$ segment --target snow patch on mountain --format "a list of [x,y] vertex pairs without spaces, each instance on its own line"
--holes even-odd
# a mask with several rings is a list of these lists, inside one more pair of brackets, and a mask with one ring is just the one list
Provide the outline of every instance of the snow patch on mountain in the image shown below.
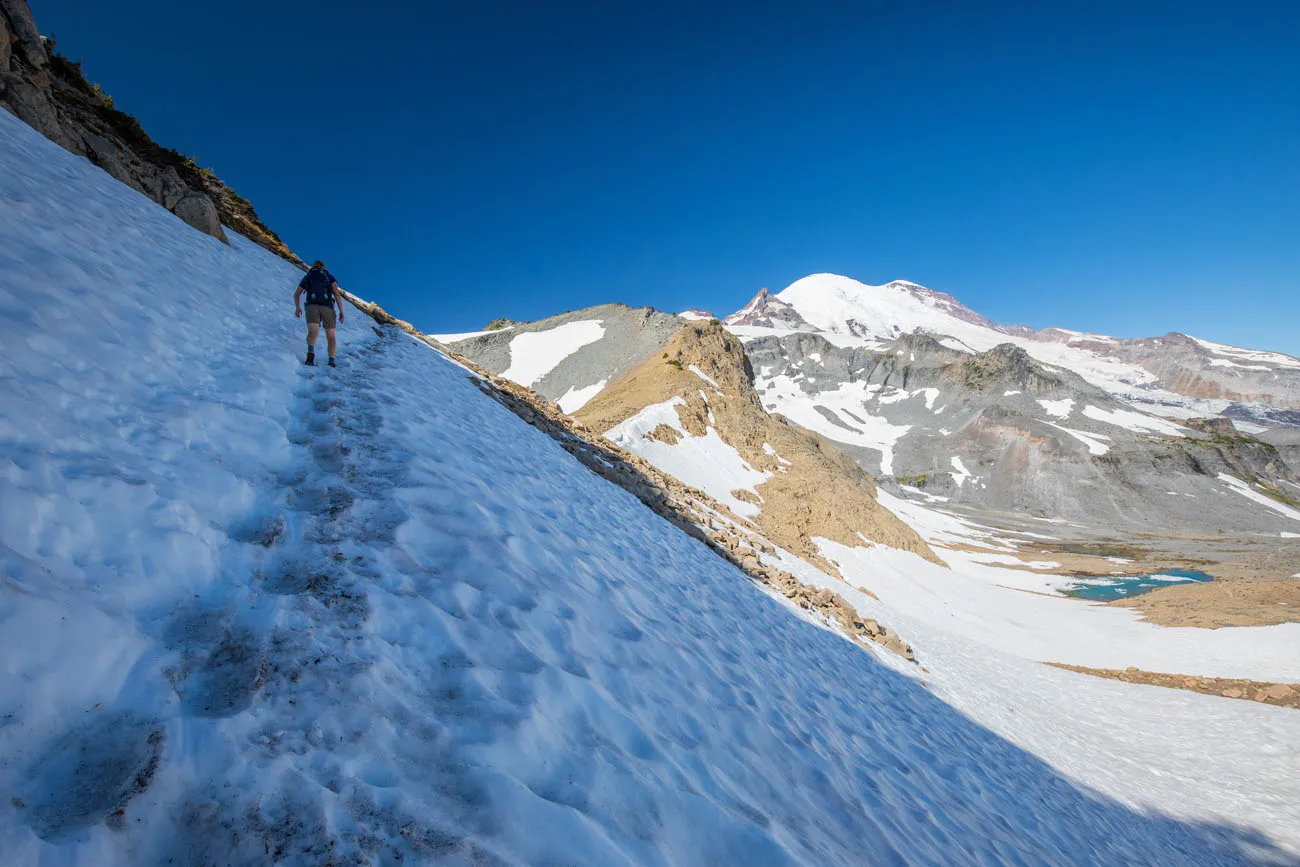
[[1088,404],[1081,413],[1091,419],[1124,428],[1136,432],[1150,432],[1173,436],[1186,436],[1188,430],[1181,426],[1152,415],[1121,409],[1106,410]]
[[[704,436],[692,436],[681,424],[676,407],[686,404],[683,398],[675,397],[667,401],[650,405],[606,432],[606,438],[649,461],[655,466],[700,489],[742,517],[755,517],[760,513],[762,499],[754,488],[771,477],[771,473],[756,470],[746,462],[736,449],[722,439],[714,428],[708,427]],[[675,443],[648,436],[663,424],[676,432]],[[752,493],[759,503],[751,503],[736,497],[733,493],[738,490]]]
[[710,385],[716,390],[721,391],[720,387],[716,381],[694,364],[690,364],[687,369],[702,379]]
[[803,392],[797,381],[788,375],[783,374],[766,379],[756,380],[755,385],[769,409],[780,413],[794,423],[839,442],[871,449],[880,452],[880,472],[889,476],[893,471],[893,446],[911,429],[911,425],[895,425],[880,417],[861,413],[863,403],[879,388],[860,381],[843,383],[837,388],[810,394]]
[[509,346],[510,366],[501,374],[507,378],[526,386],[531,386],[584,346],[600,340],[606,334],[601,320],[592,320],[567,323],[546,331],[521,333],[512,339]]
[[[1191,396],[1164,388],[1158,377],[1139,362],[1148,358],[1142,346],[1159,348],[1160,340],[1128,341],[1064,329],[1046,329],[1038,333],[1023,327],[999,325],[970,310],[950,296],[903,281],[874,287],[840,275],[816,274],[796,281],[770,300],[782,304],[784,322],[762,321],[751,313],[724,320],[745,341],[797,330],[816,332],[837,347],[877,348],[900,335],[919,332],[933,334],[944,345],[966,353],[984,352],[1006,342],[1021,347],[1041,363],[1073,371],[1088,382],[1147,411],[1175,418],[1215,415],[1231,403],[1210,385],[1206,396]],[[1281,354],[1238,349],[1175,334],[1178,340],[1244,362],[1264,363],[1287,372],[1300,368],[1300,361]],[[1287,393],[1297,392],[1294,383]]]
[[1051,426],[1071,436],[1086,445],[1090,453],[1095,456],[1107,455],[1111,447],[1106,442],[1111,438],[1101,434],[1085,432],[1050,422],[1046,422]]
[[1073,410],[1074,399],[1070,398],[1058,399],[1060,400],[1038,399],[1037,401],[1042,408],[1052,417],[1060,419],[1068,419]]
[[1300,521],[1300,511],[1279,501],[1275,500],[1243,481],[1224,473],[1219,473],[1218,478],[1226,484],[1235,492],[1248,499],[1258,503],[1264,507],[1294,520]]
[[577,411],[603,390],[608,383],[608,379],[602,379],[592,385],[580,388],[575,386],[570,388],[565,394],[558,399],[556,403],[564,412],[572,414]]

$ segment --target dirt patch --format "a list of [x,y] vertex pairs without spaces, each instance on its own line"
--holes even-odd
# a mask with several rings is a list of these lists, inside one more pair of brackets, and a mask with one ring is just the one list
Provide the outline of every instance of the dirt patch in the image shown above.
[[681,435],[678,430],[666,424],[660,424],[653,430],[644,436],[649,439],[671,445],[675,445],[681,440]]
[[1131,667],[1125,670],[1097,669],[1059,663],[1048,662],[1047,665],[1079,673],[1127,682],[1181,689],[1229,698],[1247,700],[1300,710],[1300,684],[1260,682],[1242,679],[1217,678],[1150,672]]
[[1135,597],[1108,603],[1113,606],[1132,608],[1141,612],[1143,620],[1165,626],[1212,628],[1239,626],[1264,626],[1285,623],[1300,622],[1300,578],[1280,579],[1217,579],[1213,582],[1180,584],[1159,588]]

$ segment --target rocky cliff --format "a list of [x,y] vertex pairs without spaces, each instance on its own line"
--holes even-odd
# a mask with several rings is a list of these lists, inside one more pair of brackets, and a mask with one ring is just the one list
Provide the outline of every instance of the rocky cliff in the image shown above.
[[60,55],[52,42],[41,35],[26,0],[0,0],[0,105],[70,152],[83,156],[115,178],[142,193],[196,229],[225,241],[224,225],[297,265],[303,263],[258,217],[251,204],[185,155],[155,143],[132,116],[116,108],[111,97],[85,79],[79,65]]

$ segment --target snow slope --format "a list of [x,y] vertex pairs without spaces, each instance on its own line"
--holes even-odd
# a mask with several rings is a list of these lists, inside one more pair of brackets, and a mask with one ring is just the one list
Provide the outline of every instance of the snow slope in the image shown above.
[[[465,370],[390,327],[379,334],[354,316],[342,327],[339,370],[299,367],[302,326],[287,314],[298,271],[244,240],[222,246],[0,112],[0,626],[6,642],[0,676],[0,844],[5,865],[477,863],[481,864],[1232,863],[1274,847],[1260,832],[1219,822],[1177,820],[1074,782],[1104,766],[1122,790],[1132,760],[1078,755],[1068,776],[934,696],[926,686],[765,596],[739,573],[480,393]],[[1039,714],[1007,722],[1017,744],[1061,738]],[[1289,723],[1288,712],[1240,704],[1239,718]],[[1071,675],[1080,693],[1117,687]]]

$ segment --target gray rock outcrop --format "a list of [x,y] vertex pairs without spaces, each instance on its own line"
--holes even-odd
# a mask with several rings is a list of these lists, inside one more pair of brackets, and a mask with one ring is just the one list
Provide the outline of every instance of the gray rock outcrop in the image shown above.
[[141,192],[199,231],[228,243],[223,224],[288,260],[302,263],[259,219],[249,203],[184,155],[156,144],[133,117],[118,110],[107,96],[84,79],[79,65],[59,56],[53,44],[42,37],[26,0],[0,0],[0,105],[69,152],[83,156],[115,179]]

